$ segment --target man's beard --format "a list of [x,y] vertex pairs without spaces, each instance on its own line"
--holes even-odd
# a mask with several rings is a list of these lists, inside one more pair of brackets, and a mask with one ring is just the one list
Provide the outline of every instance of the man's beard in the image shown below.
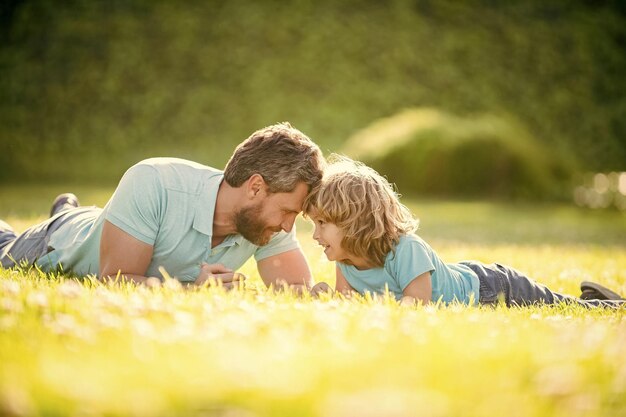
[[[237,232],[245,238],[245,239],[258,246],[263,246],[267,244],[273,235],[267,232],[268,228],[261,218],[262,204],[257,204],[259,205],[243,208],[236,213],[234,219]],[[281,230],[276,230],[277,232]]]

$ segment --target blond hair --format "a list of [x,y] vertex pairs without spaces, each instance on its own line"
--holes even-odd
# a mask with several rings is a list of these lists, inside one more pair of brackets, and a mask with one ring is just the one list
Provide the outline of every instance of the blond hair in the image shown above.
[[269,191],[273,193],[293,191],[299,182],[304,182],[309,187],[309,191],[320,182],[325,164],[324,158],[318,146],[300,131],[294,128],[289,123],[285,122],[266,127],[255,132],[237,147],[226,165],[224,172],[224,180],[233,187],[239,187],[254,174],[261,175],[269,187]]
[[399,196],[387,180],[370,167],[342,156],[333,155],[328,159],[332,162],[326,168],[321,184],[309,195],[304,204],[304,213],[336,225],[345,233],[341,246],[352,254],[370,261],[377,266],[383,266],[387,255],[394,249],[402,235],[414,232],[420,223],[399,200]]

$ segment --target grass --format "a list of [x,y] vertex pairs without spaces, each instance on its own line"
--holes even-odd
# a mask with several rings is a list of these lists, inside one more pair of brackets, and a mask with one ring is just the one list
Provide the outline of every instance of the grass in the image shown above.
[[[318,300],[263,288],[252,261],[242,269],[250,277],[245,288],[227,293],[219,288],[188,291],[171,282],[161,289],[103,285],[89,280],[79,283],[64,276],[46,276],[34,270],[0,271],[0,415],[57,415],[348,416],[479,416],[488,414],[514,416],[621,416],[626,412],[626,326],[624,311],[587,311],[577,307],[475,308],[460,306],[401,307],[388,297],[343,299],[324,296]],[[577,295],[579,280],[593,279],[626,293],[626,217],[618,212],[591,212],[565,206],[536,206],[505,203],[410,201],[411,208],[422,218],[421,233],[447,262],[468,258],[506,263],[523,270],[557,290]],[[9,188],[0,188],[0,216],[23,230],[32,221],[43,218],[54,195],[65,190],[51,187]],[[317,279],[333,282],[333,265],[322,259],[322,252],[311,243],[309,224],[300,222],[300,239]],[[78,190],[83,203],[103,205],[112,190],[104,188],[88,194]]]

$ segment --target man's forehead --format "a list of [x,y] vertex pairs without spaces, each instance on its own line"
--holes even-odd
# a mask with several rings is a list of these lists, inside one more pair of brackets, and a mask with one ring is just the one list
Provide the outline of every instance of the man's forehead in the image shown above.
[[283,203],[285,208],[290,210],[292,211],[296,211],[300,212],[302,209],[306,195],[306,193],[304,196],[296,195],[290,195]]
[[295,211],[301,211],[305,199],[306,199],[309,190],[307,184],[301,182],[296,185],[293,191],[286,193],[281,193],[277,196],[283,207]]

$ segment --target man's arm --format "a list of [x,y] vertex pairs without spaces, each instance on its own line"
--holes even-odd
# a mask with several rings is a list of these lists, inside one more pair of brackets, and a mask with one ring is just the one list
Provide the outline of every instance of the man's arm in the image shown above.
[[302,250],[299,247],[279,254],[268,257],[257,262],[257,268],[262,279],[266,285],[274,284],[276,286],[283,283],[287,283],[291,288],[298,289],[310,289],[312,282],[312,277],[310,269]]
[[[139,284],[145,284],[150,278],[145,275],[151,261],[153,253],[153,246],[139,240],[130,235],[108,221],[104,222],[100,245],[100,271],[99,276],[102,281],[121,279],[132,281]],[[234,272],[220,264],[203,264],[194,285],[210,285],[212,279],[220,281],[224,288],[231,289],[238,285],[240,280],[245,279],[239,274]]]
[[100,265],[99,276],[101,280],[114,280],[119,275],[128,280],[138,283],[144,283],[148,279],[145,275],[153,255],[153,246],[139,240],[119,228],[108,221],[105,221],[103,227],[100,243]]

